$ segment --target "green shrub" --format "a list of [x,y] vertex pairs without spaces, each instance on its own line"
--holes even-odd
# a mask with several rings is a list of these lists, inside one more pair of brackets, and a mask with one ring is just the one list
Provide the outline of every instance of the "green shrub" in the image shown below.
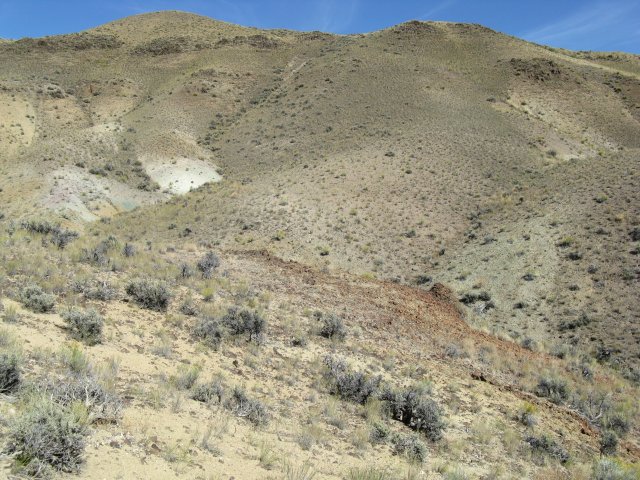
[[211,251],[206,253],[204,257],[197,263],[197,268],[202,274],[203,278],[207,279],[211,278],[215,269],[220,265],[220,261],[217,255]]
[[171,295],[169,288],[164,282],[156,281],[152,281],[144,279],[136,279],[129,282],[126,288],[126,293],[131,296],[136,303],[142,308],[158,311],[166,311],[170,303]]
[[387,470],[381,470],[375,467],[368,467],[361,469],[350,469],[347,476],[347,480],[388,480],[390,477],[390,472]]
[[536,396],[547,398],[554,403],[559,404],[566,400],[569,396],[569,390],[565,381],[560,379],[544,377],[540,379],[535,391]]
[[380,422],[376,422],[371,426],[370,433],[370,439],[371,443],[376,444],[381,444],[386,443],[389,439],[391,433],[389,427],[385,424]]
[[194,299],[187,299],[180,305],[179,310],[183,315],[190,316],[197,316],[199,312],[197,306],[193,300]]
[[222,342],[224,335],[223,329],[220,323],[217,319],[210,317],[205,317],[200,319],[193,330],[193,335],[208,345],[217,350]]
[[71,408],[77,404],[81,404],[86,412],[86,423],[102,422],[113,423],[120,419],[123,403],[119,396],[105,387],[90,371],[78,374],[74,373],[62,379],[52,380],[37,385],[38,391],[45,395],[54,402],[64,407]]
[[0,393],[4,394],[11,393],[17,389],[21,381],[20,364],[20,360],[18,355],[14,353],[0,353]]
[[266,320],[257,312],[244,309],[240,309],[236,307],[231,307],[228,311],[222,318],[222,322],[232,335],[241,335],[247,333],[249,334],[249,340],[260,341],[267,325]]
[[97,281],[95,285],[86,289],[82,292],[85,298],[92,300],[105,301],[109,301],[117,297],[117,290],[109,282],[103,281]]
[[72,337],[89,345],[94,345],[101,342],[102,336],[102,331],[104,323],[102,316],[92,309],[84,311],[73,309],[65,312],[61,315],[63,319],[67,324]]
[[14,455],[16,473],[37,477],[45,477],[52,470],[67,472],[77,472],[83,460],[87,427],[80,414],[45,398],[41,398],[28,406],[25,412],[9,425],[5,453]]
[[239,417],[245,418],[253,424],[257,426],[262,426],[268,424],[270,416],[266,407],[262,402],[248,397],[244,389],[239,387],[235,387],[230,398],[226,403],[226,407],[230,409],[233,413]]
[[134,246],[134,245],[127,243],[126,242],[122,250],[122,255],[127,258],[132,257],[136,255],[136,250]]
[[70,243],[74,240],[79,237],[79,233],[69,230],[57,228],[52,232],[51,239],[51,243],[57,247],[62,250]]
[[601,458],[594,466],[591,478],[593,480],[637,480],[640,476],[640,468],[632,466],[626,466],[612,459],[606,458]]
[[525,442],[529,444],[533,451],[544,453],[558,460],[562,463],[566,463],[569,459],[569,455],[567,451],[546,435],[536,436],[532,436],[525,437]]
[[9,323],[17,323],[20,317],[20,316],[16,308],[12,305],[5,307],[2,316],[3,321]]
[[418,437],[414,435],[395,435],[392,439],[392,445],[394,454],[399,455],[403,455],[412,461],[422,463],[426,460],[428,452],[426,444]]
[[616,452],[618,444],[618,437],[614,432],[610,431],[604,431],[600,439],[600,450],[601,454],[606,455],[614,455]]
[[58,227],[45,220],[35,219],[31,219],[29,220],[25,220],[21,222],[21,227],[31,233],[37,233],[47,235],[52,232]]
[[343,320],[342,318],[334,314],[328,314],[321,317],[322,325],[319,334],[326,338],[342,340],[346,337],[346,331]]
[[345,361],[328,355],[324,360],[325,371],[324,376],[329,388],[330,393],[346,400],[364,405],[368,399],[374,397],[378,390],[381,381],[381,377],[370,377],[361,372],[353,371],[349,368]]
[[36,313],[45,313],[50,312],[54,309],[56,296],[45,293],[38,285],[30,285],[23,289],[20,295],[20,300],[26,308]]
[[225,393],[225,386],[221,381],[216,379],[206,384],[200,384],[194,387],[191,398],[197,401],[205,403],[211,403],[213,402],[221,404]]
[[200,374],[201,370],[201,366],[190,366],[192,367],[181,366],[178,371],[177,375],[173,377],[173,382],[176,387],[181,390],[188,390],[192,388],[195,384]]
[[381,394],[381,400],[385,401],[391,417],[396,420],[423,434],[431,441],[436,441],[441,438],[446,425],[443,419],[443,413],[441,407],[423,391],[419,389],[410,389],[402,391],[396,391],[388,389]]

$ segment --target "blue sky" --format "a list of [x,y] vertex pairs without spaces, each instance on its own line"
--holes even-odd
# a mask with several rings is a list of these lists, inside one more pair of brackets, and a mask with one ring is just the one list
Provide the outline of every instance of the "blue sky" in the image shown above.
[[338,33],[368,32],[390,26],[410,19],[455,21],[479,23],[500,31],[539,43],[578,50],[617,50],[640,53],[640,0],[442,0],[190,0],[185,1],[155,0],[0,0],[0,38],[16,38],[79,31],[128,15],[167,9],[188,11],[235,23],[265,28],[285,28],[303,30],[320,30]]

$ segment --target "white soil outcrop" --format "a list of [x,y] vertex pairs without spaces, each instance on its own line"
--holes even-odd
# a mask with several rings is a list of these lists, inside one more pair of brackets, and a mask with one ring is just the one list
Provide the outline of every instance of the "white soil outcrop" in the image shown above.
[[143,160],[147,173],[154,181],[158,183],[163,191],[167,191],[172,194],[183,194],[201,186],[206,183],[220,181],[222,178],[214,166],[202,160],[186,158],[147,158]]

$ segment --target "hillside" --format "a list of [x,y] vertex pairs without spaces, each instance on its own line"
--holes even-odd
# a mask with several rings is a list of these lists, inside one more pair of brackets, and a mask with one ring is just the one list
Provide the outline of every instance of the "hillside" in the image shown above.
[[[64,317],[68,307],[94,308],[106,320],[102,342],[82,349],[93,366],[79,372],[96,376],[123,402],[118,416],[91,424],[82,478],[103,478],[101,471],[114,471],[113,478],[312,478],[389,478],[588,478],[604,438],[616,434],[620,463],[639,461],[637,396],[640,377],[640,232],[640,57],[623,53],[574,52],[539,46],[476,25],[440,22],[410,22],[369,34],[338,36],[319,32],[261,31],[180,12],[162,12],[125,18],[78,34],[0,42],[0,224],[3,233],[0,295],[11,320],[2,331],[5,349],[22,351],[26,389],[40,390],[38,378],[51,369],[65,379],[69,346]],[[335,390],[322,364],[327,354],[348,359],[352,367],[397,389],[414,387],[441,406],[446,425],[442,439],[428,439],[429,458],[421,464],[391,441],[369,441],[370,430],[384,424],[399,436],[412,427],[386,418],[392,401],[380,397],[359,403]],[[268,425],[250,426],[230,397],[204,406],[180,380],[190,367],[202,381],[223,378],[227,393],[240,384],[265,404],[272,418]],[[195,334],[207,318],[222,322],[233,305],[255,311],[269,325],[257,341],[218,332],[225,340],[214,348]],[[172,301],[158,310],[136,302],[129,284],[139,278],[163,281]],[[23,291],[33,282],[56,297],[55,308],[33,313]],[[1,429],[28,403],[23,394],[0,399]],[[343,320],[347,333],[343,340],[322,338],[317,329],[334,314]],[[211,250],[221,262],[210,271],[198,271],[197,262]],[[540,386],[550,379],[564,384],[562,395]],[[373,461],[382,477],[359,477]],[[522,408],[536,420],[523,421]]]

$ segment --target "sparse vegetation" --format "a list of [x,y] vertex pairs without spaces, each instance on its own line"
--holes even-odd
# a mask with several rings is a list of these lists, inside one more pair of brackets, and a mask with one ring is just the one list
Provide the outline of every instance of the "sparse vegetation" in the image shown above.
[[540,436],[528,436],[525,440],[530,446],[533,451],[546,454],[556,459],[562,463],[566,463],[569,459],[569,455],[567,451],[546,435],[542,435]]
[[637,301],[639,240],[637,84],[638,58],[622,53],[575,52],[519,42],[474,24],[410,22],[366,35],[254,30],[178,12],[161,12],[124,19],[78,34],[0,41],[0,55],[7,74],[0,78],[0,316],[0,447],[7,476],[69,478],[123,477],[338,479],[507,478],[625,480],[637,477],[640,381]]
[[265,405],[261,402],[248,396],[245,390],[240,387],[235,387],[232,391],[230,396],[225,405],[238,417],[245,418],[255,426],[263,426],[268,424],[270,419],[270,415]]

